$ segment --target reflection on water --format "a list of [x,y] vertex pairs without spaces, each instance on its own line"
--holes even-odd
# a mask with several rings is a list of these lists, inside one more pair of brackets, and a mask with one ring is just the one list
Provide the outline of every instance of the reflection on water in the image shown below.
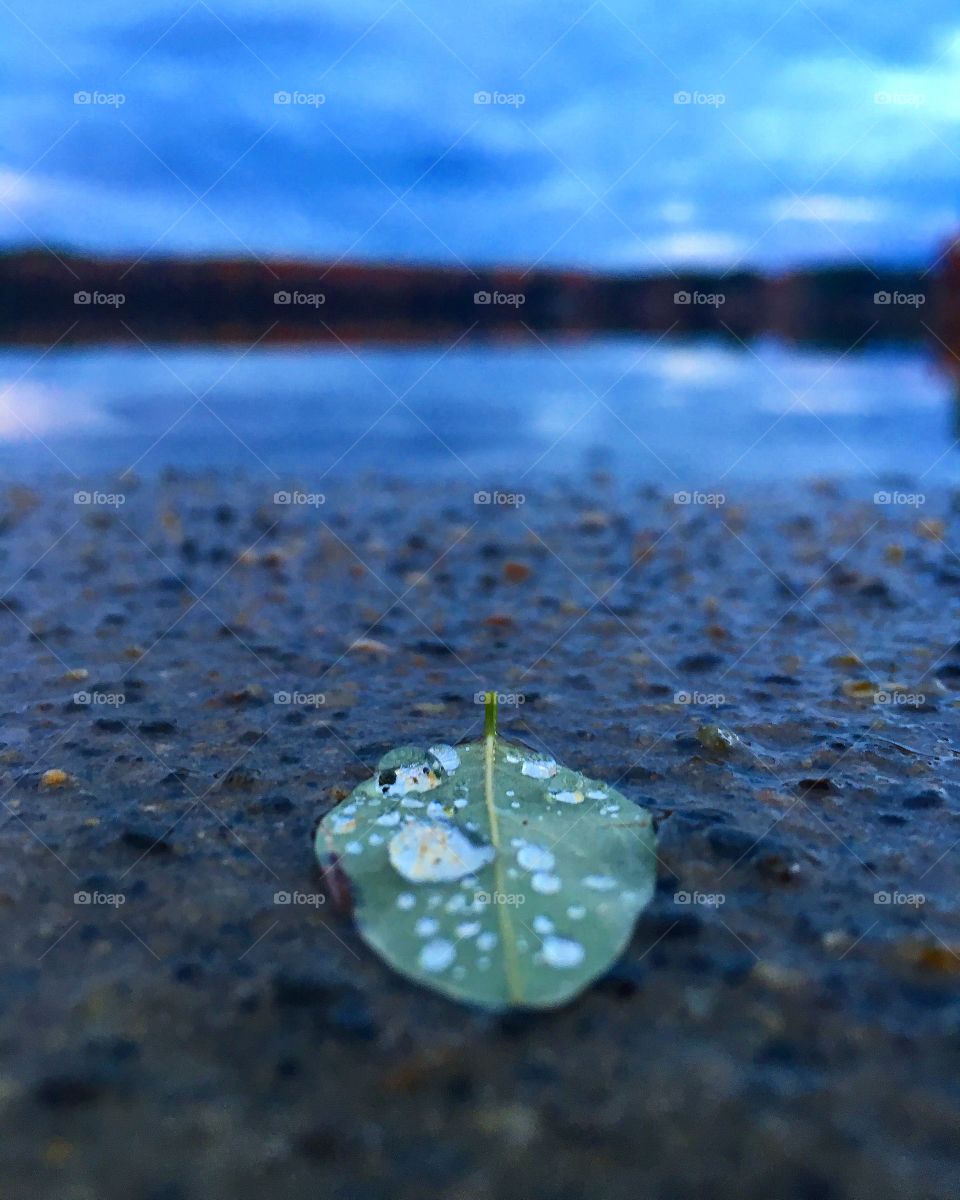
[[698,486],[729,481],[798,478],[816,474],[856,477],[897,474],[939,482],[955,477],[950,385],[919,351],[886,350],[845,356],[762,343],[750,351],[725,345],[622,337],[579,343],[488,346],[344,349],[156,349],[71,349],[52,352],[38,362],[35,352],[0,352],[0,385],[7,410],[0,420],[0,468],[7,477],[67,467],[83,475],[131,468],[148,475],[170,464],[196,471],[210,466],[294,472],[316,480],[374,470],[404,476],[433,475],[516,484],[601,464],[656,483]]

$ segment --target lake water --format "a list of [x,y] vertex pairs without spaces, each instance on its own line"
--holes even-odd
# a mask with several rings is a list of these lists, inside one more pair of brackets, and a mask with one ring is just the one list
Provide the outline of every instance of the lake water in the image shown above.
[[236,468],[296,477],[316,485],[373,471],[414,479],[427,474],[474,485],[523,489],[539,478],[561,478],[603,466],[628,479],[685,489],[824,476],[870,481],[902,477],[930,484],[954,481],[960,464],[950,383],[922,351],[876,350],[846,355],[759,342],[751,351],[715,342],[630,337],[525,345],[381,348],[209,348],[103,349],[7,350],[0,353],[0,470],[6,478],[63,470],[105,478],[128,467],[147,477],[170,465],[189,470]]

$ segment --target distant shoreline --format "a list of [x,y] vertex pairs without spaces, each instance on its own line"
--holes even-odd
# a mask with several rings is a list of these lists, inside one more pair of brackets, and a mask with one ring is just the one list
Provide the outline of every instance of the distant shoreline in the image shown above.
[[677,335],[715,334],[733,340],[772,335],[788,341],[847,347],[887,341],[934,341],[934,331],[949,329],[957,306],[946,277],[931,270],[843,267],[797,270],[771,276],[749,271],[688,271],[643,275],[509,268],[470,268],[244,259],[107,258],[40,251],[18,251],[0,255],[0,343],[40,345],[157,342],[209,343],[424,342],[465,337],[528,340],[538,335],[647,332]]

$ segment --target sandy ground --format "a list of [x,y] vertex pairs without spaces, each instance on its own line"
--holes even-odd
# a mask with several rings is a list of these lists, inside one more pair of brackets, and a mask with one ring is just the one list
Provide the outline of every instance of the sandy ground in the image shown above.
[[[0,1078],[4,1194],[40,1200],[173,1200],[286,1197],[574,1200],[693,1196],[767,1200],[957,1196],[960,1055],[957,704],[957,524],[952,495],[928,495],[921,510],[821,486],[677,505],[671,496],[591,478],[510,504],[475,504],[472,492],[357,480],[314,503],[275,504],[276,483],[226,475],[86,485],[104,497],[75,505],[76,484],[3,489],[0,516],[3,653]],[[390,745],[477,737],[483,720],[473,695],[489,687],[520,697],[500,726],[650,807],[660,823],[659,889],[621,963],[572,1005],[551,1015],[477,1013],[407,984],[372,956],[329,902],[278,903],[276,894],[318,894],[309,836],[317,818],[369,773]]]

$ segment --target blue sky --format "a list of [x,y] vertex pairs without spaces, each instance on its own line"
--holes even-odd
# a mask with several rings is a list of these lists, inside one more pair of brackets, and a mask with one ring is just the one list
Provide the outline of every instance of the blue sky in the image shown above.
[[0,149],[0,243],[140,254],[217,253],[636,269],[707,265],[775,268],[811,262],[928,262],[960,221],[960,12],[945,0],[928,0],[920,9],[825,0],[730,0],[726,3],[492,0],[467,6],[436,0],[293,0],[268,7],[263,0],[141,0],[135,6],[100,0],[70,9],[49,0],[6,0],[0,8],[0,89],[4,134]]

